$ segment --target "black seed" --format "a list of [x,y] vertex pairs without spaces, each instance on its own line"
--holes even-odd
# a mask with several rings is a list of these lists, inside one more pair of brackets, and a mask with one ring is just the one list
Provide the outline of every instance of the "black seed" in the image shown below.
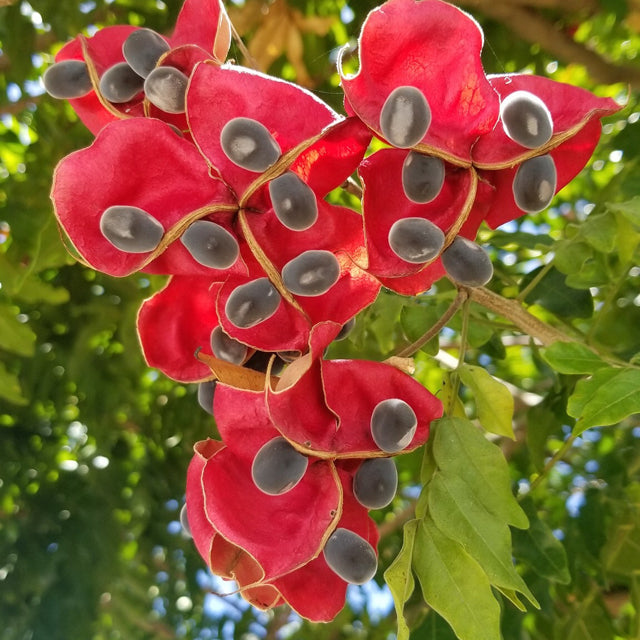
[[261,447],[254,459],[252,466],[252,478],[258,489],[270,495],[280,495],[294,488],[303,477],[308,465],[308,458],[299,452],[283,437],[276,437]]
[[216,384],[215,380],[210,381],[206,381],[199,383],[197,396],[199,405],[209,414],[213,415],[213,401]]
[[432,222],[423,218],[411,217],[396,221],[392,226],[388,235],[389,246],[397,256],[408,262],[417,264],[427,262],[437,257],[444,246],[445,236],[442,230]]
[[64,60],[53,65],[44,72],[43,79],[43,83],[46,91],[53,97],[59,99],[73,99],[83,97],[92,91],[92,85],[87,66],[83,60]]
[[269,191],[275,214],[283,225],[289,229],[296,231],[302,231],[311,227],[318,218],[318,209],[316,197],[312,189],[293,172],[288,172],[269,182]]
[[346,338],[351,332],[355,326],[356,322],[355,317],[347,321],[342,327],[340,331],[337,335],[335,339],[336,341],[340,341]]
[[531,149],[539,147],[547,143],[553,135],[553,123],[551,115],[545,103],[538,97],[528,91],[517,91],[505,97],[500,106],[500,115],[505,133],[518,144]]
[[151,71],[144,82],[144,87],[145,95],[149,101],[162,111],[175,114],[184,112],[186,103],[186,94],[189,78],[182,72],[174,67],[166,66],[160,66]]
[[143,78],[147,77],[155,67],[160,57],[170,49],[170,45],[157,33],[150,29],[142,28],[134,31],[129,35],[123,44],[122,50],[125,60],[134,71]]
[[431,120],[431,111],[427,100],[420,90],[411,86],[403,86],[395,89],[388,97],[383,106],[380,117],[380,129],[384,137],[393,145],[400,148],[409,148],[418,144],[424,137],[429,127]]
[[490,258],[486,251],[478,244],[461,236],[457,236],[451,244],[443,253],[441,257],[442,263],[449,276],[458,284],[469,287],[478,287],[487,284],[493,276],[493,266]]
[[406,448],[411,443],[417,428],[417,419],[414,411],[404,400],[393,398],[382,401],[376,405],[371,417],[371,432],[375,443],[381,450],[387,453],[396,453]]
[[196,261],[204,266],[219,269],[225,269],[231,267],[237,260],[239,253],[238,243],[234,236],[223,227],[213,222],[205,220],[198,220],[190,225],[181,237],[181,241]]
[[216,358],[235,364],[242,364],[246,358],[248,350],[247,346],[229,336],[218,326],[211,332],[210,343],[213,354]]
[[266,127],[259,122],[249,118],[239,117],[231,120],[222,128],[220,140],[222,149],[226,156],[235,164],[245,169],[256,172],[264,172],[277,161],[281,154],[281,149]]
[[513,183],[513,191],[515,202],[520,209],[528,213],[536,213],[542,211],[550,205],[557,187],[557,173],[554,161],[549,154],[525,160],[519,167],[515,175]]
[[340,274],[340,265],[334,254],[328,251],[320,250],[310,250],[304,252],[287,263],[282,270],[282,277],[285,287],[294,294],[302,296],[317,296],[325,293],[338,281]]
[[395,461],[391,458],[373,458],[363,462],[354,475],[353,490],[356,498],[362,505],[369,509],[376,509],[383,508],[390,504],[397,492],[398,476]]
[[164,229],[160,222],[144,210],[133,206],[112,206],[105,210],[100,219],[100,229],[105,238],[114,246],[122,251],[129,253],[144,253],[154,250],[159,244],[164,234]]
[[329,567],[344,580],[353,584],[364,584],[374,577],[377,570],[377,559],[375,550],[366,540],[355,533],[343,528],[339,528],[334,531],[325,544],[324,557]]
[[410,201],[422,204],[430,202],[438,196],[444,183],[445,173],[445,166],[442,159],[413,151],[411,151],[404,160],[402,172],[402,183],[405,194]]
[[125,62],[121,62],[116,64],[108,69],[101,77],[99,87],[101,93],[105,99],[113,103],[126,103],[133,99],[136,95],[142,91],[144,83],[144,79],[140,76]]
[[260,278],[235,288],[227,300],[225,307],[225,313],[232,324],[239,328],[250,328],[272,316],[276,312],[281,300],[280,295],[270,281],[266,278]]

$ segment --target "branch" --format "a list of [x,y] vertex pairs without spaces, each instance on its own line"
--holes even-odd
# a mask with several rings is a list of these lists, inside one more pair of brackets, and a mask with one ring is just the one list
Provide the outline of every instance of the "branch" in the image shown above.
[[[607,84],[618,83],[625,83],[636,89],[640,89],[640,69],[626,65],[618,65],[576,41],[534,10],[521,6],[495,0],[460,0],[461,5],[477,8],[487,16],[501,22],[522,39],[539,45],[550,53],[566,63],[577,63],[584,66],[594,81]],[[560,7],[557,2],[552,5],[562,9],[577,4],[565,2]],[[543,6],[542,2],[527,2],[539,6]],[[547,0],[545,6],[552,4]]]
[[571,337],[541,321],[530,313],[517,301],[505,298],[484,287],[468,289],[471,299],[486,308],[508,319],[526,334],[538,340],[542,345],[547,346],[558,341],[569,342],[573,341]]

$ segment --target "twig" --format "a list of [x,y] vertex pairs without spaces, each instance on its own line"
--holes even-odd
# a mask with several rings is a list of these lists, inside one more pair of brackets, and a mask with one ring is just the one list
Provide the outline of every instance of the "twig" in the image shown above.
[[408,521],[414,517],[416,501],[412,500],[406,507],[394,515],[393,519],[385,521],[378,526],[378,532],[381,539],[400,529]]
[[469,289],[469,296],[473,301],[498,314],[508,319],[521,330],[525,333],[538,340],[544,347],[558,341],[569,342],[574,341],[571,337],[557,329],[548,325],[531,314],[515,300],[505,298],[484,287]]
[[415,353],[430,340],[439,333],[468,298],[469,296],[468,290],[460,288],[456,297],[449,307],[441,317],[432,327],[413,343],[405,347],[395,354],[398,357],[409,357]]

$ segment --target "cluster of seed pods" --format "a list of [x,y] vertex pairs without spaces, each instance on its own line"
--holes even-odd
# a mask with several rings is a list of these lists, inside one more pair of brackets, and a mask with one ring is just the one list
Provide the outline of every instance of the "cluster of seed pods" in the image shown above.
[[[340,116],[313,94],[293,84],[224,61],[230,42],[230,26],[221,0],[186,0],[172,35],[166,38],[148,29],[110,27],[67,44],[43,78],[50,95],[68,100],[96,137],[93,144],[64,158],[55,171],[52,195],[57,218],[82,259],[93,268],[118,277],[141,271],[170,275],[165,287],[141,305],[138,320],[139,340],[148,363],[180,382],[198,382],[200,405],[214,415],[221,439],[198,442],[188,476],[184,521],[211,570],[235,581],[245,598],[264,609],[285,602],[310,620],[332,620],[343,605],[346,585],[370,580],[377,570],[377,530],[367,511],[388,506],[397,494],[397,473],[393,457],[425,443],[431,421],[442,414],[441,402],[408,375],[384,363],[323,360],[327,345],[346,336],[358,312],[374,302],[381,285],[410,296],[425,291],[445,273],[460,286],[483,286],[493,277],[492,260],[473,239],[483,220],[492,226],[547,207],[555,194],[586,164],[599,138],[600,117],[619,109],[615,102],[537,76],[485,76],[480,60],[482,32],[470,16],[443,1],[390,0],[367,17],[359,40],[359,71],[342,77],[347,117]],[[329,203],[326,196],[357,171],[363,186],[362,213]],[[387,145],[367,156],[373,135]]]

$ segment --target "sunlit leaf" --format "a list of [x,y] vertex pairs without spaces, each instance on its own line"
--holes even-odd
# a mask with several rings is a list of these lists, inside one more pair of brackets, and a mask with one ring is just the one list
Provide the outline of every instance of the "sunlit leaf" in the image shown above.
[[384,574],[385,579],[393,595],[397,618],[398,627],[397,634],[397,640],[408,640],[410,631],[404,616],[404,605],[414,591],[415,583],[411,567],[415,538],[417,529],[420,524],[418,520],[413,520],[405,524],[403,545],[399,553]]
[[528,519],[512,495],[508,466],[500,449],[485,438],[482,432],[469,421],[458,418],[444,418],[437,423],[433,448],[436,463],[442,472],[462,478],[472,490],[476,498],[488,511],[509,524],[519,528],[527,528]]
[[604,368],[598,370],[589,378],[579,381],[573,394],[569,399],[567,411],[573,417],[578,419],[574,429],[574,434],[579,434],[591,427],[612,425],[635,413],[640,412],[640,370],[628,368]]
[[425,519],[418,528],[415,541],[413,568],[418,578],[426,602],[449,622],[460,640],[500,640],[501,636],[499,626],[500,608],[492,593],[488,578],[476,561],[469,555],[461,545],[444,535],[430,519]]
[[542,358],[554,369],[560,373],[567,374],[584,374],[591,373],[607,365],[597,354],[584,344],[576,342],[569,342],[559,341],[551,345],[542,351]]
[[508,437],[514,438],[512,422],[514,406],[513,396],[506,386],[494,378],[483,368],[466,364],[459,369],[459,374],[462,382],[471,389],[476,404],[478,419],[484,428],[491,433]]

